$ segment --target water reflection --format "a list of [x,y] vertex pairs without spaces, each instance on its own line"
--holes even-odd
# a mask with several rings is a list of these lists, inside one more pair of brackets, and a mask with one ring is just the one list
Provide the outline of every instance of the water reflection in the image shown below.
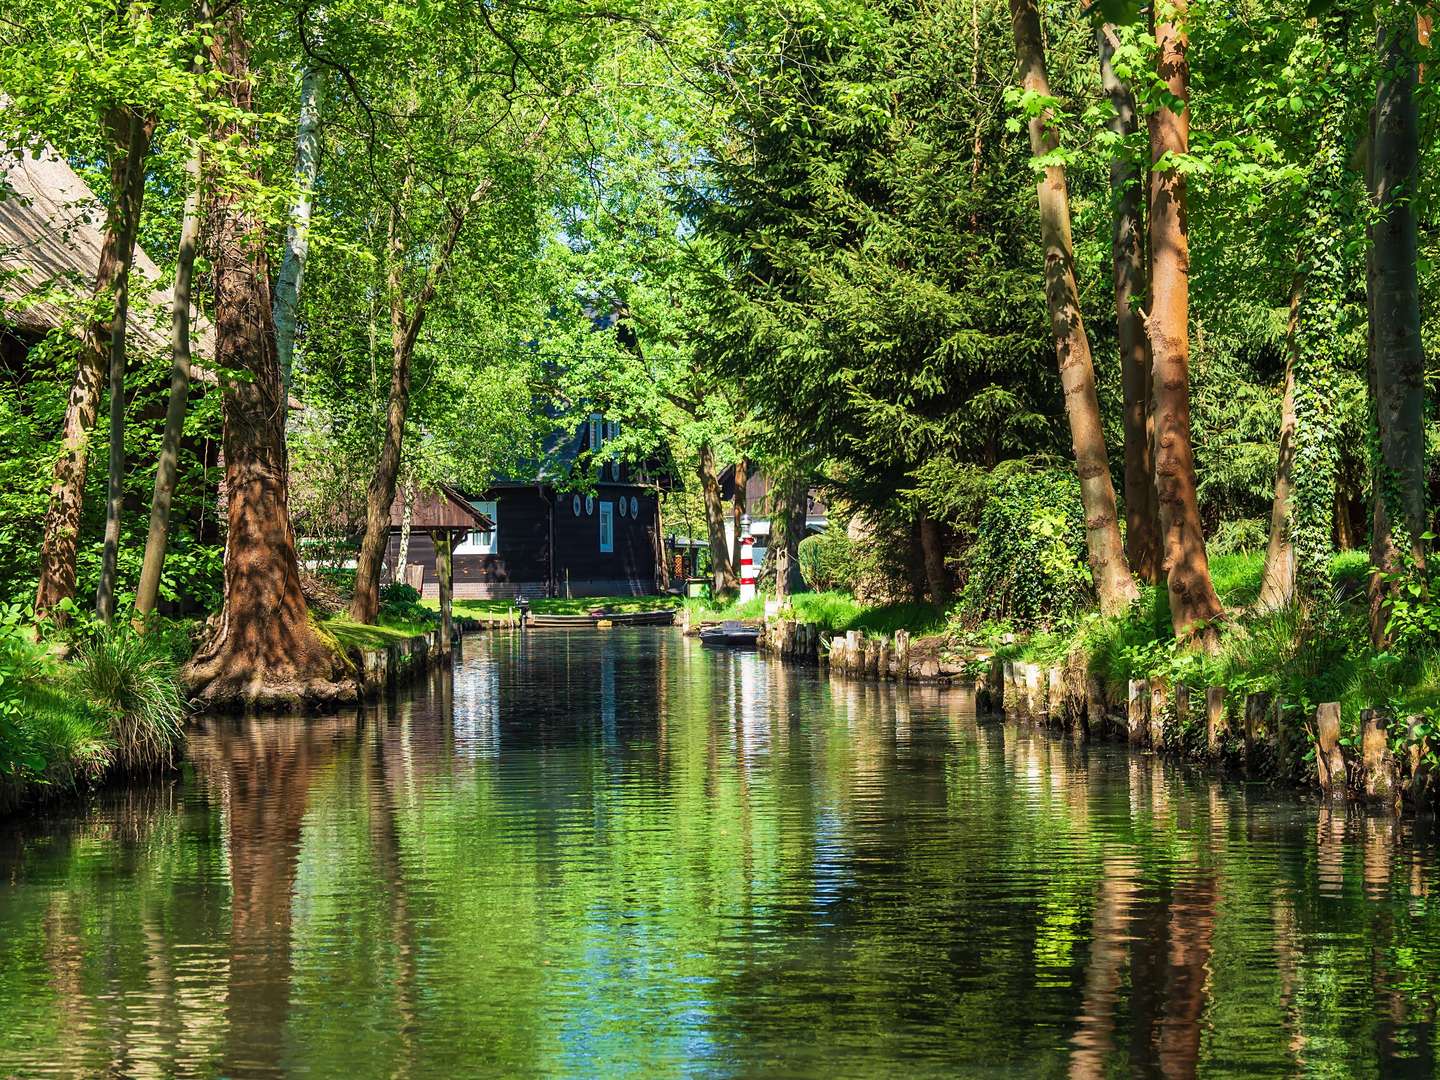
[[194,733],[186,782],[108,793],[85,811],[31,819],[0,830],[0,1074],[241,1075],[880,1075],[1033,1074],[1185,1076],[1207,1074],[1433,1075],[1440,940],[1430,896],[1437,865],[1430,828],[1295,801],[1178,768],[1163,759],[977,718],[966,694],[831,680],[747,654],[713,653],[666,631],[615,630],[606,634],[504,633],[469,640],[458,668],[374,709],[307,721],[207,722]]

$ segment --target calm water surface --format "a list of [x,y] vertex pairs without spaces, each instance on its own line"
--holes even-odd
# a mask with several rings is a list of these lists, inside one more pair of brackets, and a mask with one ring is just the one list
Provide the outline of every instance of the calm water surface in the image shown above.
[[1433,1075],[1440,936],[1436,851],[1427,826],[1337,815],[1110,746],[1090,747],[977,717],[967,694],[833,682],[747,654],[711,653],[667,630],[473,636],[454,672],[374,710],[303,722],[209,722],[195,732],[183,781],[110,793],[85,809],[0,826],[0,1075],[688,1076]]

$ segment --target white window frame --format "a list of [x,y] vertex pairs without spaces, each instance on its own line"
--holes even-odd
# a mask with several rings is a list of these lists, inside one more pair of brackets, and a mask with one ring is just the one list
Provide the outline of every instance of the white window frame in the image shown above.
[[610,462],[610,472],[612,481],[619,482],[621,475],[621,462],[617,459]]
[[470,531],[462,542],[457,544],[453,550],[453,555],[493,555],[498,553],[498,503],[495,499],[483,501],[471,501],[470,505],[493,522],[495,527],[488,531],[477,529]]
[[614,504],[609,501],[601,501],[599,505],[599,550],[603,553],[610,553],[614,551]]
[[601,426],[601,418],[599,413],[591,413],[589,420],[589,448],[592,454],[598,453],[603,445],[603,438]]

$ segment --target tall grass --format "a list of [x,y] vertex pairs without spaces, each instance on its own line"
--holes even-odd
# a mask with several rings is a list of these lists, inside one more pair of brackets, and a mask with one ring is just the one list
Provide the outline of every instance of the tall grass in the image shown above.
[[163,644],[126,628],[101,631],[75,651],[69,674],[70,690],[103,716],[116,749],[118,763],[127,768],[143,770],[171,764],[183,734],[182,724],[186,705],[175,660]]
[[[796,593],[790,599],[790,617],[806,622],[814,623],[831,632],[859,631],[869,635],[888,636],[901,629],[917,634],[938,633],[946,627],[946,612],[934,605],[921,603],[905,603],[867,607],[842,591]],[[688,599],[685,605],[694,618],[736,620],[759,619],[764,616],[767,596],[759,595],[746,603],[717,604],[703,599]]]

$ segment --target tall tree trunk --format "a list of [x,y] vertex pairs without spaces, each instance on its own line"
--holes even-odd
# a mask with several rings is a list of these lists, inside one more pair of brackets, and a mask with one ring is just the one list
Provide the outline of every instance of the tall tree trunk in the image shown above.
[[[97,592],[96,613],[106,626],[113,625],[121,523],[124,508],[125,434],[125,390],[126,338],[128,323],[129,269],[117,278],[109,354],[109,448],[106,510],[101,569]],[[123,212],[130,241],[131,262],[145,190],[145,166],[155,125],[155,118],[127,109],[128,121],[123,143],[114,148],[124,159]]]
[[[228,521],[224,607],[211,639],[188,664],[185,674],[192,696],[211,706],[291,707],[300,702],[354,698],[355,690],[342,657],[323,641],[311,625],[303,593],[288,505],[288,468],[283,422],[285,407],[275,340],[263,224],[233,187],[218,189],[210,196],[206,232],[214,277],[215,363],[222,380],[223,448]],[[242,5],[237,2],[220,18],[211,54],[224,77],[231,114],[216,133],[218,143],[250,138],[238,118],[253,111]]]
[[153,493],[148,535],[135,602],[137,615],[142,620],[155,608],[167,545],[170,510],[178,474],[178,460],[189,396],[191,372],[190,327],[191,290],[195,252],[200,230],[199,198],[200,164],[198,149],[188,163],[187,171],[191,187],[185,199],[172,302],[172,366],[166,416]]
[[731,502],[732,538],[731,565],[738,571],[741,561],[742,519],[747,512],[748,463],[742,455],[735,465],[734,478],[734,489]]
[[713,449],[707,441],[699,447],[697,469],[705,510],[705,516],[711,559],[713,589],[717,594],[735,588],[734,569],[725,530],[725,511],[720,489]]
[[[40,575],[35,604],[35,617],[63,624],[69,616],[58,608],[63,601],[73,599],[76,587],[76,558],[82,511],[90,434],[96,422],[109,357],[113,347],[119,296],[132,265],[140,197],[132,198],[126,193],[133,180],[128,152],[132,113],[126,106],[116,106],[106,111],[104,125],[113,150],[111,165],[111,194],[93,294],[101,313],[87,324],[81,339],[77,368],[65,412],[61,453],[54,466],[52,487],[43,530]],[[139,177],[143,197],[143,166]]]
[[[1123,390],[1124,482],[1126,517],[1126,556],[1131,571],[1148,584],[1159,583],[1161,570],[1160,535],[1154,474],[1152,421],[1150,412],[1152,365],[1150,343],[1138,308],[1147,291],[1142,205],[1143,191],[1139,168],[1119,149],[1109,163],[1112,210],[1112,271]],[[1113,25],[1105,24],[1097,30],[1102,86],[1113,108],[1109,129],[1122,140],[1138,131],[1137,109],[1131,87],[1114,73],[1113,57],[1119,43]]]
[[410,393],[410,373],[414,339],[408,332],[403,301],[403,266],[405,253],[399,235],[398,212],[392,208],[387,249],[387,286],[391,309],[392,351],[391,380],[388,398],[385,430],[377,463],[367,490],[366,526],[357,563],[356,583],[350,610],[351,617],[362,623],[373,623],[378,615],[380,571],[389,540],[390,516],[401,458],[403,434]]
[[[1150,197],[1151,307],[1147,326],[1151,342],[1156,484],[1173,627],[1178,637],[1187,637],[1223,613],[1212,582],[1198,506],[1191,433],[1189,397],[1188,286],[1189,267],[1186,186],[1183,173],[1163,158],[1188,153],[1188,104],[1179,113],[1161,106],[1150,115],[1151,174]],[[1184,28],[1188,0],[1172,0],[1173,22],[1157,22],[1156,35],[1159,47],[1158,74],[1172,95],[1186,103],[1189,91],[1188,44]],[[1214,642],[1214,635],[1206,633],[1206,644]]]
[[1375,502],[1372,541],[1371,634],[1377,648],[1386,644],[1389,601],[1395,587],[1394,578],[1408,559],[1421,566],[1426,556],[1426,505],[1424,417],[1424,361],[1417,275],[1417,229],[1414,205],[1418,155],[1418,122],[1414,97],[1416,81],[1416,29],[1412,20],[1393,18],[1376,31],[1381,74],[1376,93],[1370,174],[1376,217],[1372,227],[1368,285],[1379,458],[1373,484]]
[[805,590],[798,557],[798,547],[805,534],[806,516],[809,486],[805,477],[801,475],[785,479],[777,488],[778,500],[773,512],[769,550],[775,555],[776,596],[783,599]]
[[1269,530],[1269,536],[1260,592],[1254,607],[1261,612],[1275,611],[1294,599],[1296,579],[1296,557],[1291,532],[1291,524],[1296,424],[1295,399],[1295,359],[1298,316],[1303,277],[1297,272],[1292,283],[1286,341],[1286,355],[1276,475]]
[[407,470],[402,485],[402,495],[403,499],[398,553],[393,575],[395,581],[404,581],[408,557],[412,528],[413,504],[415,489],[413,471]]
[[[1067,185],[1063,166],[1049,165],[1037,187],[1045,261],[1046,294],[1084,508],[1089,561],[1101,609],[1109,615],[1124,610],[1139,594],[1128,567],[1119,531],[1116,499],[1109,467],[1089,345],[1082,319],[1075,279]],[[1048,97],[1050,93],[1036,0],[1011,0],[1011,13],[1022,87],[1028,92]],[[1058,144],[1048,125],[1048,113],[1031,118],[1029,132],[1032,152],[1037,158],[1053,151]]]
[[928,515],[922,514],[919,521],[919,533],[925,573],[930,597],[934,604],[941,607],[947,606],[951,598],[951,585],[949,571],[945,564],[946,546],[944,531],[941,524]]
[[300,292],[308,247],[308,240],[312,211],[312,195],[317,176],[320,150],[319,130],[320,74],[315,64],[307,61],[302,71],[300,107],[296,140],[295,177],[297,192],[287,227],[285,249],[277,282],[273,312],[283,387],[288,401],[292,378],[294,347]]

